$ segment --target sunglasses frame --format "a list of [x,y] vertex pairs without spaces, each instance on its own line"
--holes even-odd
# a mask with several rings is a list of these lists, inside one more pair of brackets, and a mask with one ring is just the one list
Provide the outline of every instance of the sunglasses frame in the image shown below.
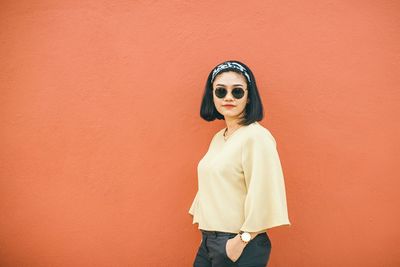
[[[238,87],[231,89],[231,93],[234,98],[238,100],[243,98],[245,94],[245,90],[246,91],[249,89],[245,89]],[[213,89],[213,92],[216,97],[220,99],[221,99],[225,98],[228,92],[229,91],[225,88],[221,87],[216,87],[218,88]],[[234,90],[241,90],[243,92],[242,96],[239,97],[235,96]],[[226,92],[222,95],[224,96],[221,96],[216,93],[217,89],[219,90],[223,90]]]

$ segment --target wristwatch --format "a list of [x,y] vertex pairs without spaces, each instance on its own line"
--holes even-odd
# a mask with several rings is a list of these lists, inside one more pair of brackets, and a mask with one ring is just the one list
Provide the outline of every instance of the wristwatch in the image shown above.
[[251,239],[251,236],[249,232],[240,231],[239,234],[240,234],[240,238],[243,242],[247,244]]

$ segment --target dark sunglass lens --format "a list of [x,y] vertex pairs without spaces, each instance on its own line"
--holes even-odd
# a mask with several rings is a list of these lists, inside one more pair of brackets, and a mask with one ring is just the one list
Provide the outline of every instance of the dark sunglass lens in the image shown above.
[[236,88],[232,90],[232,95],[237,99],[241,99],[244,95],[244,90],[241,88]]
[[215,90],[215,94],[218,98],[222,98],[226,96],[227,92],[228,91],[224,88],[216,88]]

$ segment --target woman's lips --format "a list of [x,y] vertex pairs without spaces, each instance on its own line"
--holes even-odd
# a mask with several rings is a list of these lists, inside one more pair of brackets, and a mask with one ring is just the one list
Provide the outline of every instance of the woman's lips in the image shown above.
[[223,107],[228,108],[232,108],[236,106],[232,105],[223,105]]

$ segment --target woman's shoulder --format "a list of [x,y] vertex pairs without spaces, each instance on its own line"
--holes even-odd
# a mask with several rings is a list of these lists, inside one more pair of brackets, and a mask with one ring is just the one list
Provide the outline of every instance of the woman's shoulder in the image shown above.
[[212,139],[213,141],[217,136],[222,135],[223,135],[223,133],[225,129],[226,128],[221,128],[223,129],[218,130],[214,135]]
[[247,126],[245,137],[245,139],[250,140],[261,142],[262,140],[272,142],[276,145],[276,141],[273,135],[270,130],[256,121],[251,124]]
[[220,138],[218,137],[223,135],[224,128],[223,128],[219,130],[212,136],[210,143],[210,145],[216,142],[218,142],[216,141]]

